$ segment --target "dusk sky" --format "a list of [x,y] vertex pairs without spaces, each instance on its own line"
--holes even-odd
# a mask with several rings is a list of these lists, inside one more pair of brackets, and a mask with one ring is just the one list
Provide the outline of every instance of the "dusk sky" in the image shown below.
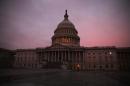
[[26,48],[34,48],[50,46],[51,44],[51,37],[52,37],[57,26],[64,18],[65,10],[67,9],[68,11],[69,19],[75,26],[77,30],[80,37],[80,45],[83,46],[87,47],[100,46],[109,46],[126,47],[130,47],[130,6],[130,1],[128,0],[0,0],[0,47],[9,49]]

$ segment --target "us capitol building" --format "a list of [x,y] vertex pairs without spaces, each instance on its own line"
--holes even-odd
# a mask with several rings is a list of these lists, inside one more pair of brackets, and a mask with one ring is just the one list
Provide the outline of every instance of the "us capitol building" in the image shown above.
[[18,49],[16,50],[14,67],[19,68],[57,68],[73,70],[77,70],[96,71],[111,71],[126,70],[130,67],[128,58],[130,55],[130,48],[117,48],[113,46],[103,47],[84,47],[80,46],[80,37],[78,36],[78,32],[75,27],[74,25],[68,18],[67,10],[66,10],[63,21],[59,23],[55,31],[54,30],[54,34],[51,39],[52,39],[52,43],[51,46],[43,48],[29,49]]

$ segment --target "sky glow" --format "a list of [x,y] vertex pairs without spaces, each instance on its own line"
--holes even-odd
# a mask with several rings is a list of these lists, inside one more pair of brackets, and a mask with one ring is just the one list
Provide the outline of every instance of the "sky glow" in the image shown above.
[[53,33],[57,26],[64,18],[65,9],[69,10],[68,11],[69,19],[75,26],[77,30],[81,40],[80,41],[80,45],[83,46],[87,47],[98,46],[109,46],[126,47],[130,47],[130,40],[129,36],[130,32],[130,9],[129,4],[130,4],[129,0],[1,0],[0,3],[0,34],[0,47],[5,48],[11,49],[24,48],[33,48],[50,46],[51,44],[51,38],[53,35]]

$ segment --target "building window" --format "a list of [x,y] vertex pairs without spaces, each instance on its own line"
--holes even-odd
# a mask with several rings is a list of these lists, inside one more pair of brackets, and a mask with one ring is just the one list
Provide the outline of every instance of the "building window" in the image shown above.
[[90,53],[87,54],[90,55]]
[[104,65],[106,66],[106,68],[110,67],[107,65],[109,64]]
[[96,67],[95,63],[93,67],[96,68]]
[[108,61],[108,57],[106,55],[105,59],[106,63]]
[[91,68],[91,66],[92,65],[88,64],[89,68]]
[[111,64],[111,68],[113,68],[113,64]]
[[110,50],[109,55],[112,55],[112,52]]
[[26,64],[24,64],[24,67],[26,67]]
[[102,69],[102,66],[100,64],[100,69]]
[[97,58],[95,56],[92,58]]

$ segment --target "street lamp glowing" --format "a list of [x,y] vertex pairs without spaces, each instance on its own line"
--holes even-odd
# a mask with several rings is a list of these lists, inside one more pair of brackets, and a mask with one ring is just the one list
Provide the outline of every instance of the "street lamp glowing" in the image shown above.
[[77,64],[77,67],[80,68],[80,66],[81,65]]

